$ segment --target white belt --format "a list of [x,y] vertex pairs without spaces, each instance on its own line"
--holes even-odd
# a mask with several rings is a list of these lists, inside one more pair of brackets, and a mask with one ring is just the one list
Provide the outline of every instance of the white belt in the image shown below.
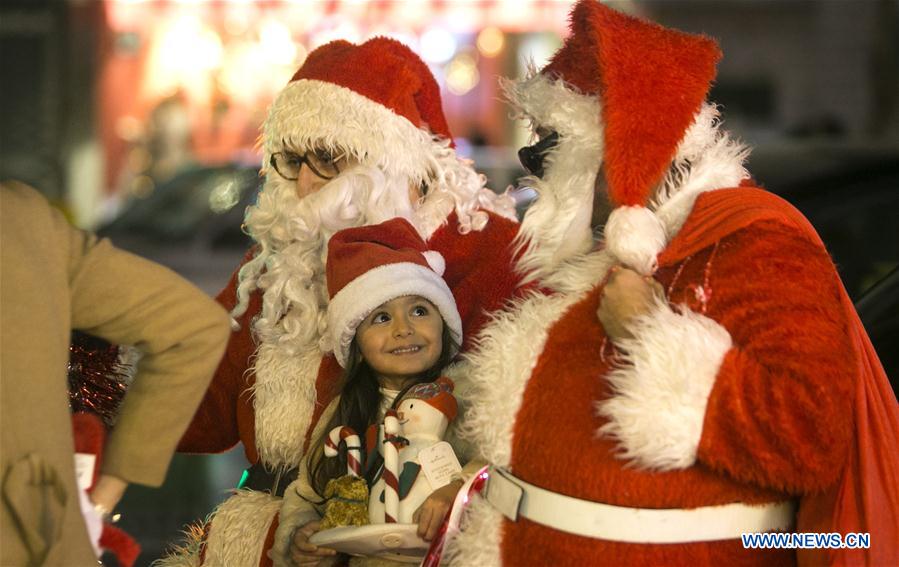
[[563,532],[606,540],[632,543],[659,544],[723,540],[740,538],[741,534],[777,530],[790,531],[795,523],[796,504],[793,500],[759,505],[736,503],[687,509],[645,509],[616,506],[574,498],[546,490],[522,481],[501,468],[490,467],[485,494],[488,501],[510,520],[515,521],[520,517]]

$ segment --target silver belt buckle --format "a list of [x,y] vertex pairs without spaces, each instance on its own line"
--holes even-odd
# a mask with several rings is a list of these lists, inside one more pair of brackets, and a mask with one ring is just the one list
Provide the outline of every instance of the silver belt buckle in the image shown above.
[[510,478],[509,473],[503,469],[491,467],[489,470],[489,476],[486,491],[486,498],[494,507],[510,520],[517,521],[524,492],[523,488],[516,483]]

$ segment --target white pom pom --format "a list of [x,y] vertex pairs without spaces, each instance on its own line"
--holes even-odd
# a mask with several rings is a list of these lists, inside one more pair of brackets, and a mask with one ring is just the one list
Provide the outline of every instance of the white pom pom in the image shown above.
[[400,423],[396,415],[397,414],[389,413],[384,417],[384,430],[386,434],[395,435],[399,434],[401,432],[401,428]]
[[664,226],[659,218],[649,209],[639,206],[625,206],[614,209],[610,215],[604,229],[606,247],[622,264],[631,268],[644,275],[652,275],[658,268],[657,257],[667,244],[667,238]]
[[326,355],[334,352],[334,341],[330,334],[331,333],[325,333],[319,338],[318,345],[320,351],[322,355]]
[[445,270],[445,260],[439,252],[430,250],[423,252],[423,255],[428,264],[431,268],[438,276],[442,276]]

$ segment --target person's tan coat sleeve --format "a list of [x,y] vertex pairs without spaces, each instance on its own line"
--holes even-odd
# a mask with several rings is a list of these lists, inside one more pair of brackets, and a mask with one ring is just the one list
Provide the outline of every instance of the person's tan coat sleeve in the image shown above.
[[228,318],[223,309],[204,293],[168,269],[116,248],[107,241],[70,227],[57,216],[60,241],[68,240],[72,327],[96,335],[114,343],[136,346],[143,354],[106,448],[102,471],[127,481],[152,486],[162,483],[176,445],[199,404],[223,352],[229,331]]

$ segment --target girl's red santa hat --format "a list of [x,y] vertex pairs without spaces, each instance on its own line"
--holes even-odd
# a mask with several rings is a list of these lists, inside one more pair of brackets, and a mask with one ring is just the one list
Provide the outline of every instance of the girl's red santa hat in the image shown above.
[[335,356],[342,367],[346,367],[349,350],[358,326],[370,313],[381,305],[395,298],[414,295],[421,296],[435,305],[458,345],[462,343],[462,323],[452,293],[442,277],[445,267],[445,261],[439,252],[428,250],[426,244],[411,224],[404,219],[396,218],[377,225],[350,228],[338,232],[329,240],[326,273],[330,303],[328,309],[328,333]]
[[602,158],[610,201],[615,207],[605,227],[606,247],[622,262],[647,275],[655,271],[657,256],[666,245],[668,238],[663,224],[648,207],[654,192],[675,157],[678,146],[707,96],[721,54],[713,39],[674,30],[624,14],[594,0],[580,0],[573,9],[570,18],[571,34],[540,74],[553,79],[559,79],[579,93],[598,98],[601,110],[596,119],[602,126],[603,143]]
[[287,147],[299,151],[315,148],[346,151],[362,163],[376,165],[389,174],[406,176],[415,182],[422,182],[435,171],[434,162],[445,157],[453,142],[442,108],[438,84],[424,62],[404,44],[390,38],[376,37],[358,45],[342,40],[332,41],[313,50],[271,106],[263,130],[264,168],[272,155]]

